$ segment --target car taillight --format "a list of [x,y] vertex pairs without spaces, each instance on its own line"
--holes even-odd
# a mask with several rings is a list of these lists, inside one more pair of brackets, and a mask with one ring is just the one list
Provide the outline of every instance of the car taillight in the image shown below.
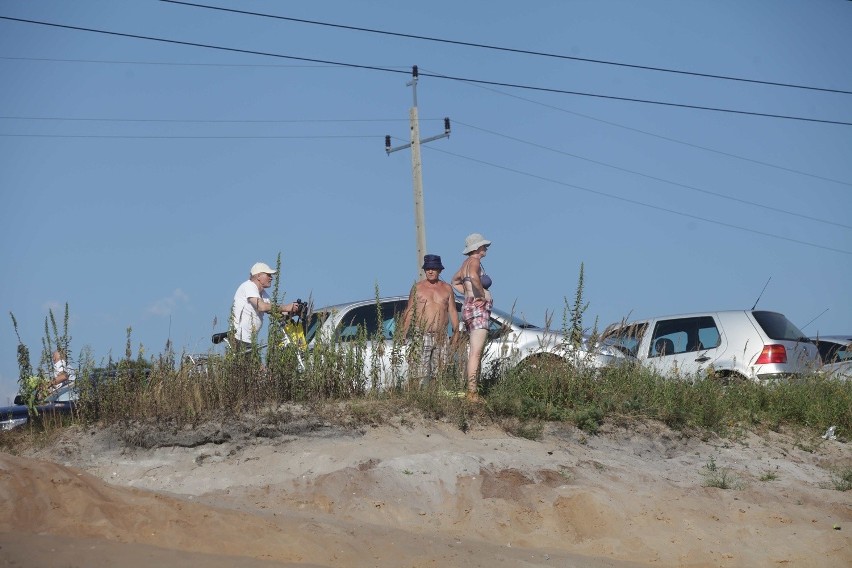
[[783,363],[787,363],[787,355],[785,347],[782,345],[774,344],[772,345],[765,345],[755,364],[762,364]]

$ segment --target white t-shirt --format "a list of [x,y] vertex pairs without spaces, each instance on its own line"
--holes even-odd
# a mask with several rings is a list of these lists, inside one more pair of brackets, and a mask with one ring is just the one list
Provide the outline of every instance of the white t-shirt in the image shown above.
[[251,342],[253,333],[258,332],[262,326],[264,313],[259,311],[249,303],[249,298],[258,298],[262,301],[267,303],[271,302],[265,290],[259,291],[257,284],[250,280],[247,280],[239,286],[234,296],[232,317],[237,339],[244,342]]
[[73,369],[69,367],[65,359],[61,359],[53,363],[54,370],[53,371],[53,378],[56,379],[61,372],[65,372],[68,378],[65,380],[68,382],[74,382],[76,377]]

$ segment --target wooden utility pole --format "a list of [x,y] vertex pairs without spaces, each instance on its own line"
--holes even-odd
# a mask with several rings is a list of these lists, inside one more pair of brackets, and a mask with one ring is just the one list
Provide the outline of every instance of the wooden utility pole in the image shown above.
[[401,146],[391,147],[391,138],[389,134],[385,138],[385,148],[387,154],[410,147],[412,151],[412,167],[416,242],[417,266],[418,279],[422,279],[424,275],[422,268],[423,258],[427,250],[424,212],[422,174],[422,165],[420,153],[420,145],[438,139],[448,137],[450,133],[450,123],[449,118],[444,118],[444,133],[421,140],[420,137],[416,87],[418,79],[418,69],[416,65],[412,67],[412,79],[406,86],[412,86],[413,92],[413,105],[409,112],[410,122],[410,142]]

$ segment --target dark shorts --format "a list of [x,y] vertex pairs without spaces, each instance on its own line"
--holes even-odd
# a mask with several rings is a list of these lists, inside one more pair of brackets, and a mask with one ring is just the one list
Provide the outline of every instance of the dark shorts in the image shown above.
[[490,324],[490,316],[493,303],[490,299],[475,306],[473,298],[465,298],[462,308],[462,318],[468,332],[478,329],[488,329]]

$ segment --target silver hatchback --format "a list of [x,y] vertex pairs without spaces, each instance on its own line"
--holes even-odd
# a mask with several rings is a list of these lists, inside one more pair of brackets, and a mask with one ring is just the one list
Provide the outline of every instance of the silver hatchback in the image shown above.
[[664,376],[686,378],[709,374],[722,379],[739,378],[761,381],[784,379],[814,371],[820,364],[819,354],[815,345],[791,322],[781,313],[759,310],[736,310],[698,313],[660,317],[627,323],[623,322],[608,326],[602,335],[602,341],[636,358],[638,362]]

